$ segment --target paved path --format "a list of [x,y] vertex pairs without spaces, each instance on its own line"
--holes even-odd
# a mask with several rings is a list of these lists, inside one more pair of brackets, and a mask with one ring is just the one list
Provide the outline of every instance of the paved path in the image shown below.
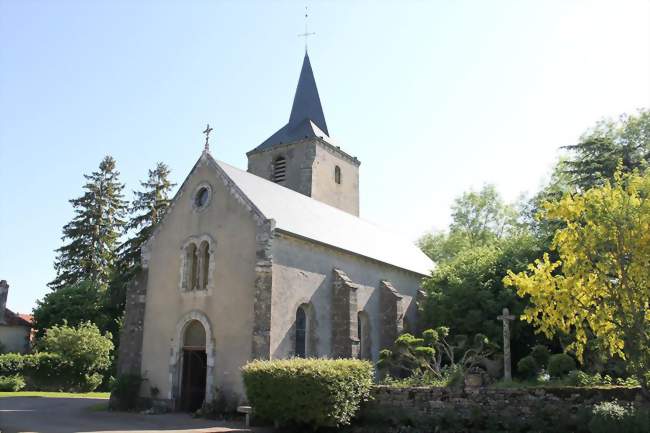
[[107,400],[93,399],[20,397],[2,397],[0,401],[0,433],[146,433],[160,432],[171,433],[199,432],[203,433],[240,432],[248,432],[241,423],[194,419],[189,414],[177,413],[158,415],[146,415],[134,413],[112,412],[94,409],[98,404],[107,403]]

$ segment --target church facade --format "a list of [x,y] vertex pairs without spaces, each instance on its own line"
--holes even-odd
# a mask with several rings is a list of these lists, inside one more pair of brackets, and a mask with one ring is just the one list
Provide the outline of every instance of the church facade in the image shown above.
[[400,332],[415,325],[417,311],[416,302],[422,278],[434,265],[414,244],[359,218],[359,160],[340,149],[329,136],[310,61],[306,53],[288,123],[260,145],[249,152],[247,172],[214,159],[206,148],[174,197],[166,215],[142,250],[143,270],[129,288],[118,363],[119,373],[140,373],[145,379],[140,396],[151,397],[149,389],[158,388],[157,398],[176,410],[194,410],[220,393],[235,403],[246,399],[239,368],[250,360],[296,357],[358,357],[376,361],[380,350],[389,346]]

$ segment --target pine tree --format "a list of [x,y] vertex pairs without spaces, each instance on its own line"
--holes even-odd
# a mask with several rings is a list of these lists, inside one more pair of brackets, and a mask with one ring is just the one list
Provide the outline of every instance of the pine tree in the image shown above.
[[81,197],[70,200],[76,214],[72,221],[64,226],[62,240],[69,242],[58,248],[54,266],[58,276],[47,285],[54,290],[86,280],[91,281],[99,287],[106,288],[110,279],[116,256],[117,243],[124,225],[124,216],[126,205],[122,193],[124,185],[120,183],[115,161],[111,156],[106,156],[99,165],[99,170],[89,175],[84,175],[87,182],[83,187],[85,191]]
[[168,178],[171,170],[163,163],[159,162],[153,170],[149,170],[148,180],[140,183],[143,190],[134,192],[135,197],[129,208],[131,216],[124,228],[125,233],[133,233],[135,234],[119,246],[118,253],[118,260],[115,275],[110,287],[110,294],[108,302],[109,314],[118,318],[123,312],[126,293],[126,286],[139,270],[141,265],[140,251],[142,246],[151,235],[155,227],[162,219],[170,203],[170,192],[175,185]]
[[619,164],[623,172],[630,172],[636,169],[643,169],[650,161],[650,110],[640,110],[638,115],[624,116],[617,122],[607,120],[599,122],[595,127],[582,136],[579,143],[564,147],[572,153],[572,157],[566,160],[564,173],[569,176],[571,183],[584,191],[594,186],[603,185],[605,180],[612,180]]

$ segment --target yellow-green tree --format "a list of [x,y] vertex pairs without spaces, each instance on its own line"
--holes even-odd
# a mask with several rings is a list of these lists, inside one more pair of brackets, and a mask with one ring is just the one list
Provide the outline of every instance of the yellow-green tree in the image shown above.
[[551,248],[558,253],[559,261],[551,261],[548,253],[528,266],[528,270],[517,274],[510,271],[504,279],[504,284],[516,287],[519,296],[530,296],[531,305],[524,310],[522,319],[532,323],[548,337],[561,333],[575,336],[570,346],[581,360],[589,333],[593,333],[602,343],[603,349],[626,360],[629,372],[639,379],[647,391],[649,385],[647,373],[650,368],[650,173],[642,175],[637,172],[623,174],[619,171],[612,180],[579,194],[567,194],[559,201],[545,203],[539,217],[563,222],[562,228],[556,231]]

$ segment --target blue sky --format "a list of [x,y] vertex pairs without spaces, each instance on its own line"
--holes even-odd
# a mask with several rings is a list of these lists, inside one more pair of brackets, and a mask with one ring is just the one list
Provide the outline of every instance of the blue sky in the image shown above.
[[[564,145],[574,143],[583,131],[599,119],[650,106],[650,3],[646,1],[385,1],[338,1],[310,2],[310,55],[331,135],[361,161],[361,215],[414,239],[427,230],[444,228],[449,220],[449,204],[463,191],[494,182],[509,201],[538,189]],[[180,183],[201,153],[205,123],[213,125],[212,155],[244,169],[246,153],[287,122],[303,55],[303,2],[257,1],[66,1],[0,0],[0,277],[10,283],[8,307],[25,313],[47,292],[46,283],[53,278],[54,249],[60,246],[61,227],[73,216],[67,200],[80,195],[84,174],[94,171],[105,154],[113,155],[130,192],[158,160],[171,166],[175,182]]]

